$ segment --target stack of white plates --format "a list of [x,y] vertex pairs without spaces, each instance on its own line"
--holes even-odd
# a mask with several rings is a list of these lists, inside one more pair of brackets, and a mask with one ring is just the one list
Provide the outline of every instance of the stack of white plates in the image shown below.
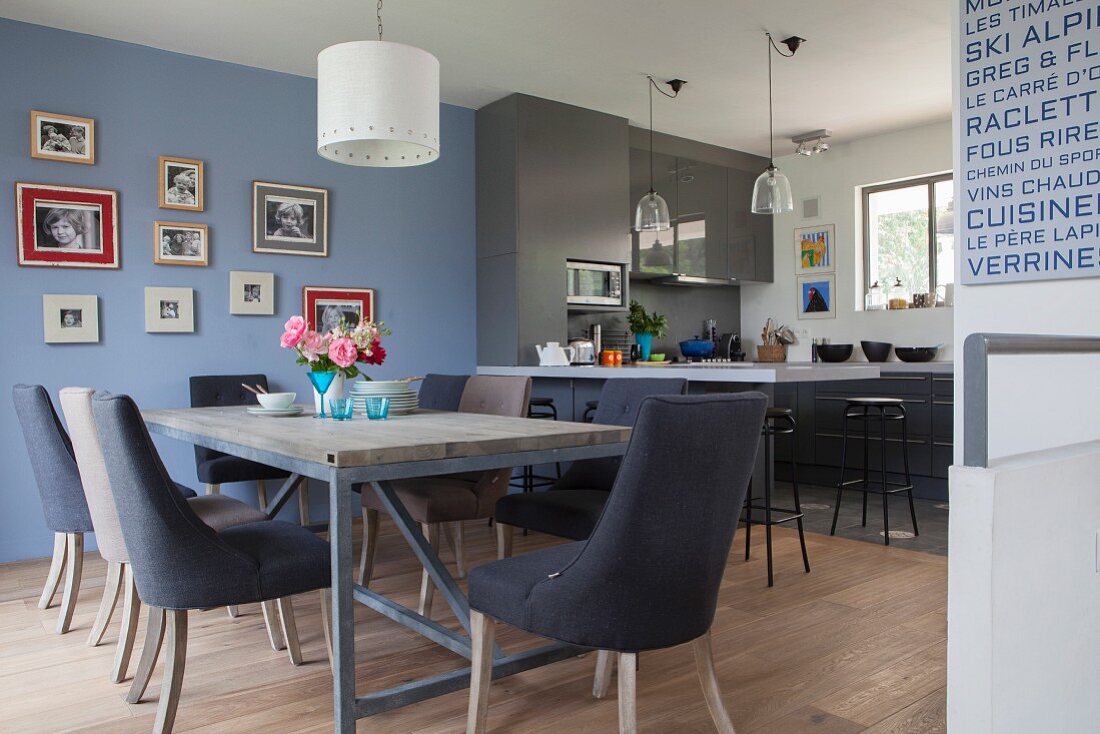
[[403,415],[411,412],[418,407],[418,397],[416,392],[412,390],[408,383],[399,381],[359,380],[352,384],[349,392],[357,411],[365,413],[365,398],[370,397],[389,397],[389,415]]

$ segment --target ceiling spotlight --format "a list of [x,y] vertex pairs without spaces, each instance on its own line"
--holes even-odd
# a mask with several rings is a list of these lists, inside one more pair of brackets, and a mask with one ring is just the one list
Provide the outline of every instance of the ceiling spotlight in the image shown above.
[[831,131],[826,129],[821,129],[795,136],[791,139],[796,145],[796,154],[808,156],[825,152],[829,150],[829,145],[824,139],[831,137]]

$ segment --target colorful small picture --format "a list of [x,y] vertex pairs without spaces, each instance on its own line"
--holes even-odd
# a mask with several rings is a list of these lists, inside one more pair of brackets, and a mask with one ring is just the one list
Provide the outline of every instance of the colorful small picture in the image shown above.
[[834,253],[835,225],[823,225],[814,227],[799,228],[795,230],[795,245],[798,264],[796,270],[803,273],[814,272],[833,272],[835,268]]
[[831,275],[821,276],[803,276],[798,278],[799,310],[798,319],[816,319],[835,318],[835,305],[833,300],[835,295],[835,276]]

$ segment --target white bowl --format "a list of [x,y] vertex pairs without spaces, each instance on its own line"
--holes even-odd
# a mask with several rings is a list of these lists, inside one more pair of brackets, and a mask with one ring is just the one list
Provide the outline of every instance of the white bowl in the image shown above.
[[297,394],[293,392],[276,392],[274,393],[260,394],[256,396],[260,405],[266,409],[273,410],[278,410],[287,409],[293,404]]

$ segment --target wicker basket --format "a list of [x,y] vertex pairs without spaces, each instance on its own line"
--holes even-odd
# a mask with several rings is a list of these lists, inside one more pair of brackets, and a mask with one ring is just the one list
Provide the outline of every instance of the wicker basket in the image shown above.
[[761,362],[786,362],[786,345],[781,344],[775,345],[765,345],[761,344],[756,346],[756,353],[757,351],[756,361]]

